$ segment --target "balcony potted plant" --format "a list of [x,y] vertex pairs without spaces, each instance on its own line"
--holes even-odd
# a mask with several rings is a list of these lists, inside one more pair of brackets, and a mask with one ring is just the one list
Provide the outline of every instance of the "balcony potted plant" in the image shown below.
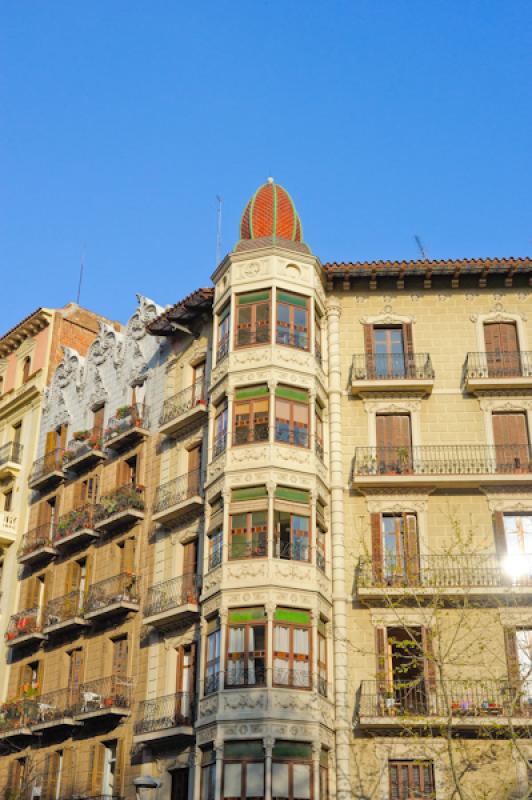
[[128,417],[132,415],[132,409],[130,405],[125,405],[117,408],[114,416],[118,419],[123,419]]
[[115,703],[115,698],[112,696],[108,696],[104,698],[103,703],[104,707],[108,708],[112,707]]
[[90,431],[88,430],[79,430],[81,431],[76,431],[73,435],[74,442],[75,441],[79,442],[86,441],[90,436]]

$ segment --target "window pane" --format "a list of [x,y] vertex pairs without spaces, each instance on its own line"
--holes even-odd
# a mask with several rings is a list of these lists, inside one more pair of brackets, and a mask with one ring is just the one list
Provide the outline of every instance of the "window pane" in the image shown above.
[[251,763],[247,765],[246,786],[246,797],[251,798],[262,798],[264,795],[264,765],[261,763]]
[[241,797],[241,764],[226,763],[224,766],[224,797],[228,798],[231,797]]
[[300,799],[307,800],[311,796],[310,791],[311,769],[311,765],[295,764],[293,766],[293,794],[294,800],[298,800]]
[[272,798],[287,798],[289,795],[289,768],[288,764],[274,763],[272,765]]

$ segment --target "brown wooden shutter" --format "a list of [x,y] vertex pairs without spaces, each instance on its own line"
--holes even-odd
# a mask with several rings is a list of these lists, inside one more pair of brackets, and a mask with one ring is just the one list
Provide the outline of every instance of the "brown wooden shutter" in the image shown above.
[[113,796],[122,796],[123,777],[124,769],[124,743],[120,738],[116,743],[115,772],[114,779]]
[[188,575],[195,574],[197,570],[197,539],[183,544],[183,575]]
[[189,674],[189,681],[190,703],[192,704],[194,700],[195,694],[196,670],[197,644],[196,642],[192,642],[190,646]]
[[507,546],[504,522],[504,516],[503,512],[498,511],[493,513],[492,517],[495,546],[498,557],[503,558],[507,553]]
[[87,595],[89,591],[91,584],[93,568],[94,558],[94,554],[88,554],[86,559],[85,568],[85,595]]
[[434,659],[433,636],[432,629],[423,626],[422,631],[422,642],[425,671],[425,678],[428,691],[436,691],[436,678],[437,672],[436,667],[436,663]]
[[410,377],[414,378],[416,376],[413,340],[413,332],[411,323],[404,323],[402,327],[403,344],[405,368],[406,377]]
[[374,377],[375,373],[374,344],[374,329],[372,325],[365,324],[363,325],[364,341],[364,347],[367,377],[370,379]]
[[67,798],[72,796],[76,787],[74,785],[74,752],[72,747],[66,747],[63,751],[63,760],[61,778],[61,797]]
[[57,792],[57,783],[59,775],[60,755],[56,752],[50,752],[45,757],[44,770],[42,786],[42,796],[43,800],[55,800]]
[[82,648],[77,648],[71,652],[69,670],[68,687],[74,695],[77,692],[82,681],[84,654]]
[[24,606],[25,610],[29,610],[38,607],[41,594],[41,582],[37,576],[32,576],[26,580],[25,591],[25,601]]
[[128,659],[128,640],[126,636],[113,641],[113,652],[112,675],[124,677],[127,675]]
[[379,693],[385,693],[388,687],[388,677],[387,642],[387,632],[385,627],[375,627],[375,634],[376,662],[376,670],[377,688]]
[[179,645],[176,649],[176,693],[181,693],[183,689],[183,682],[184,660],[184,647]]
[[44,659],[40,659],[38,663],[37,672],[37,684],[38,692],[41,693],[43,692],[44,679],[45,671],[45,663]]
[[89,477],[87,481],[86,502],[89,504],[93,504],[97,502],[98,498],[99,484],[99,475],[94,475]]
[[58,446],[63,450],[66,446],[67,442],[67,438],[68,428],[67,424],[61,424],[59,431],[59,439]]
[[134,573],[135,557],[135,542],[134,538],[129,538],[125,540],[121,549],[121,557],[120,572],[130,574]]
[[99,742],[91,746],[90,759],[90,770],[89,774],[90,778],[90,790],[93,796],[98,796],[102,794],[103,775],[105,756],[105,746]]
[[520,680],[520,674],[517,643],[516,628],[504,628],[504,638],[507,666],[509,684],[514,688],[518,687]]
[[126,461],[117,461],[116,476],[116,486],[117,488],[131,483],[131,469],[129,465]]
[[406,554],[407,564],[407,574],[410,585],[418,585],[420,574],[419,551],[419,547],[417,523],[417,517],[413,514],[405,514],[405,521]]
[[57,435],[55,431],[50,431],[46,434],[45,447],[45,454],[51,453],[56,450],[57,444]]
[[65,594],[68,594],[79,589],[81,576],[81,566],[75,561],[70,561],[67,565],[65,580]]
[[383,550],[381,513],[371,513],[370,517],[371,523],[371,539],[372,561],[372,574],[374,581],[381,584],[383,580]]
[[7,788],[10,790],[10,796],[19,797],[19,792],[22,781],[22,766],[19,759],[13,759],[8,766]]
[[96,410],[93,415],[93,427],[94,431],[101,432],[103,431],[105,410],[105,406],[102,406]]

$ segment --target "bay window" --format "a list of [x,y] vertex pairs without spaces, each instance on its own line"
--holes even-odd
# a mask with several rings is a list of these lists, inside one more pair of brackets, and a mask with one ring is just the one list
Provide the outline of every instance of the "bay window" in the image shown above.
[[323,410],[320,405],[316,402],[315,411],[315,421],[316,425],[315,434],[315,448],[316,454],[323,462],[324,458],[324,439],[323,416]]
[[262,486],[246,489],[233,489],[231,497],[229,559],[263,557],[267,556],[267,542],[268,514],[267,509],[268,497],[266,487]]
[[246,741],[224,742],[223,796],[224,800],[264,800],[264,754],[262,741]]
[[275,394],[275,435],[276,441],[303,447],[309,447],[309,399],[307,391],[283,386],[277,386]]
[[215,413],[214,430],[213,459],[215,458],[226,450],[227,440],[228,416],[228,407],[227,400],[224,400],[216,409]]
[[205,668],[205,689],[204,693],[207,694],[217,691],[220,666],[220,650],[221,636],[219,618],[220,617],[216,616],[207,621],[206,655]]
[[274,621],[274,643],[273,664],[274,668],[273,681],[275,685],[306,689],[311,687],[311,674],[310,670],[311,658],[311,617],[309,611],[278,607],[275,612]]
[[324,619],[320,618],[318,622],[318,691],[323,696],[327,696],[328,683],[327,674],[327,647],[326,624]]
[[267,386],[258,386],[249,388],[237,390],[235,394],[234,411],[234,444],[238,445],[268,440],[269,418],[269,395]]
[[312,796],[312,745],[305,743],[286,741],[277,741],[273,747],[272,758],[272,800],[309,800]]
[[279,290],[276,297],[276,343],[307,350],[309,346],[308,311],[309,298]]
[[215,800],[216,761],[213,748],[211,746],[202,750],[201,755],[201,800]]
[[260,686],[265,684],[266,657],[266,637],[267,623],[264,607],[232,609],[228,613],[227,648],[227,665],[225,686]]
[[244,347],[270,343],[270,319],[271,297],[269,290],[256,292],[236,296],[236,315],[235,348]]
[[214,569],[222,563],[223,551],[223,528],[219,527],[209,533],[208,538],[209,551],[208,560],[208,565],[209,569]]
[[284,559],[302,561],[310,561],[310,509],[309,505],[310,497],[308,491],[277,487],[275,495],[274,528],[274,557]]
[[217,362],[222,361],[227,355],[229,351],[230,325],[230,304],[228,303],[220,313],[218,319],[217,342]]

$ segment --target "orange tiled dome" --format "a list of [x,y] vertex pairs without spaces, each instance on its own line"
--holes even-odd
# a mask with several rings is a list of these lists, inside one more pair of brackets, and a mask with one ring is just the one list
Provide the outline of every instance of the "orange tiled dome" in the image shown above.
[[247,205],[242,216],[240,227],[240,239],[256,239],[264,237],[275,237],[300,242],[302,241],[302,225],[294,204],[288,192],[269,177],[268,182],[259,187]]

